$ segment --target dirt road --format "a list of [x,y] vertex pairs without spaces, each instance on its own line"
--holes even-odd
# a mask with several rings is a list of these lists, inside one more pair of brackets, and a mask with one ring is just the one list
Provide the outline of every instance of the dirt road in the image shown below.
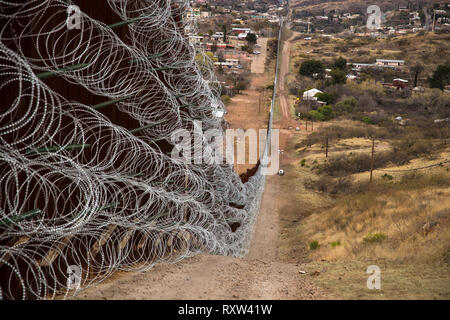
[[266,62],[267,44],[268,38],[258,38],[257,44],[261,47],[259,48],[255,48],[255,51],[259,51],[261,53],[259,54],[254,56],[251,66],[251,73],[254,74],[263,74],[265,70],[264,71],[265,60]]
[[291,41],[298,35],[295,31],[288,40],[284,42],[282,53],[282,58],[280,66],[279,83],[278,93],[279,95],[280,109],[283,116],[283,119],[289,121],[291,118],[291,113],[288,95],[286,91],[285,85],[285,81],[286,77],[289,72],[289,59],[291,47]]
[[278,214],[282,204],[279,200],[278,176],[270,176],[267,180],[267,184],[249,253],[246,257],[241,258],[207,255],[202,255],[187,259],[175,264],[158,265],[146,273],[130,273],[120,272],[105,282],[81,292],[79,299],[185,299],[234,299],[238,300],[257,299],[325,299],[329,297],[327,293],[313,285],[309,275],[300,274],[301,267],[292,263],[285,263],[278,260],[277,245],[279,235]]
[[[119,272],[103,283],[99,284],[80,293],[78,299],[325,299],[329,297],[327,293],[313,285],[309,275],[300,273],[300,265],[281,262],[278,258],[279,218],[279,212],[287,199],[280,197],[279,176],[268,176],[266,186],[262,200],[261,209],[256,224],[248,256],[240,258],[206,255],[200,255],[175,264],[163,265],[158,265],[146,273],[131,273]],[[260,72],[264,67],[265,59],[257,58],[256,64],[252,65],[252,70],[258,71],[253,79],[251,88],[242,95],[236,97],[233,102],[228,108],[227,120],[232,128],[260,128],[266,123],[264,110],[259,110],[258,99],[264,80]],[[285,143],[283,137],[281,143]]]

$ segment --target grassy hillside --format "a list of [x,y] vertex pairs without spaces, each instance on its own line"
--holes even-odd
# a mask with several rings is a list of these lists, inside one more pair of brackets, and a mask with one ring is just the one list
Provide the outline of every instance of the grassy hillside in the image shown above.
[[[408,1],[406,0],[393,1],[389,0],[375,0],[377,1],[369,0],[291,0],[291,8],[295,9],[310,10],[326,10],[324,11],[337,10],[342,11],[351,9],[355,11],[364,10],[370,5],[376,4],[382,8],[382,10],[390,10],[395,9],[399,6],[407,5]],[[409,2],[416,3],[421,2],[427,5],[431,5],[435,3],[442,3],[442,0],[418,0]]]

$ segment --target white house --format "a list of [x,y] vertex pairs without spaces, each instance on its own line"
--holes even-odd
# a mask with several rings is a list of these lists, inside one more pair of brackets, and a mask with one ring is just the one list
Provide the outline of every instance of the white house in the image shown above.
[[309,90],[304,92],[303,96],[303,100],[308,101],[317,101],[318,99],[318,98],[314,96],[318,93],[322,93],[323,92],[319,90],[314,88],[314,89]]
[[376,61],[376,65],[386,67],[395,67],[402,66],[406,63],[405,62],[404,60],[399,60],[381,59],[377,59]]

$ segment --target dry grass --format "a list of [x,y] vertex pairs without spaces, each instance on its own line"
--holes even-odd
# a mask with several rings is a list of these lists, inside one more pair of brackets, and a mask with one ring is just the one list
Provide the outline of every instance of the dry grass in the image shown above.
[[[309,273],[319,269],[320,275],[311,278],[319,286],[330,291],[334,296],[344,299],[372,300],[385,299],[450,299],[450,272],[448,267],[425,264],[404,264],[394,263],[387,261],[373,259],[364,261],[358,260],[350,260],[332,262],[328,261],[314,262],[298,266]],[[381,271],[381,290],[369,290],[366,286],[366,282],[369,275],[366,272],[368,265],[376,265],[380,267]]]
[[[380,181],[367,191],[343,196],[337,199],[335,207],[326,211],[314,214],[303,221],[297,230],[307,239],[317,239],[322,246],[311,255],[317,259],[323,259],[335,261],[345,259],[368,259],[372,258],[383,259],[400,262],[412,261],[424,263],[436,262],[441,263],[450,263],[450,200],[450,175],[443,169],[442,175],[430,176],[408,177],[398,183],[391,183]],[[341,245],[332,247],[331,242],[340,241]]]
[[[286,149],[292,158],[298,159],[294,164],[285,167],[287,173],[281,181],[282,190],[291,200],[280,212],[280,225],[282,234],[279,244],[280,258],[299,263],[300,268],[308,273],[318,270],[320,275],[311,278],[320,286],[329,289],[336,297],[350,299],[450,299],[450,181],[449,164],[421,170],[422,174],[411,175],[411,171],[389,172],[378,170],[374,171],[374,184],[369,187],[369,172],[365,171],[343,177],[332,177],[323,173],[319,175],[313,167],[325,163],[323,134],[327,128],[334,134],[330,149],[330,157],[353,154],[370,155],[371,140],[366,138],[367,128],[383,129],[346,120],[335,120],[321,126],[320,130],[307,138],[312,145],[303,142],[303,138],[292,139]],[[426,156],[417,157],[420,145],[410,148],[411,161],[407,164],[387,167],[391,170],[402,170],[426,166],[448,160],[450,153],[447,146],[438,146],[439,151],[431,159]],[[378,265],[382,271],[382,290],[368,290],[366,286],[367,275],[366,270],[369,265]],[[413,137],[408,129],[395,141],[376,141],[377,150],[387,152],[394,149],[392,145],[409,143],[407,137]],[[435,128],[428,132],[420,132],[420,137],[433,136],[442,136],[444,128]]]

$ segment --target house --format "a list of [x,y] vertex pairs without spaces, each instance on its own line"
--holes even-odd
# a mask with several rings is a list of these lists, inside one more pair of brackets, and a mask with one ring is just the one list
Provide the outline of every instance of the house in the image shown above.
[[406,63],[405,62],[404,60],[399,60],[381,59],[377,59],[375,65],[385,67],[397,67],[402,66]]
[[237,37],[239,38],[237,39],[242,41],[246,40],[246,38],[248,34],[249,33],[239,33]]
[[318,98],[314,96],[318,93],[322,93],[323,92],[319,90],[315,88],[304,92],[303,96],[303,100],[308,101],[317,101],[318,99]]
[[235,67],[237,67],[240,63],[239,64],[239,59],[233,59],[227,58],[226,61],[228,63]]
[[247,33],[251,32],[251,29],[249,28],[232,28],[231,32],[236,35],[239,35],[241,33]]
[[401,90],[407,88],[409,82],[410,81],[398,78],[393,80],[393,85],[398,89],[396,90]]
[[376,66],[374,65],[376,64],[360,63],[347,63],[347,65],[351,66],[351,64],[354,68],[352,70],[354,69],[354,71],[358,71],[364,68],[368,68]]
[[408,87],[408,83],[410,83],[406,80],[397,78],[398,79],[394,79],[392,83],[384,83],[382,84],[385,88],[393,90],[398,90],[398,91],[406,89]]
[[434,13],[437,15],[445,15],[448,13],[444,10],[434,10]]

